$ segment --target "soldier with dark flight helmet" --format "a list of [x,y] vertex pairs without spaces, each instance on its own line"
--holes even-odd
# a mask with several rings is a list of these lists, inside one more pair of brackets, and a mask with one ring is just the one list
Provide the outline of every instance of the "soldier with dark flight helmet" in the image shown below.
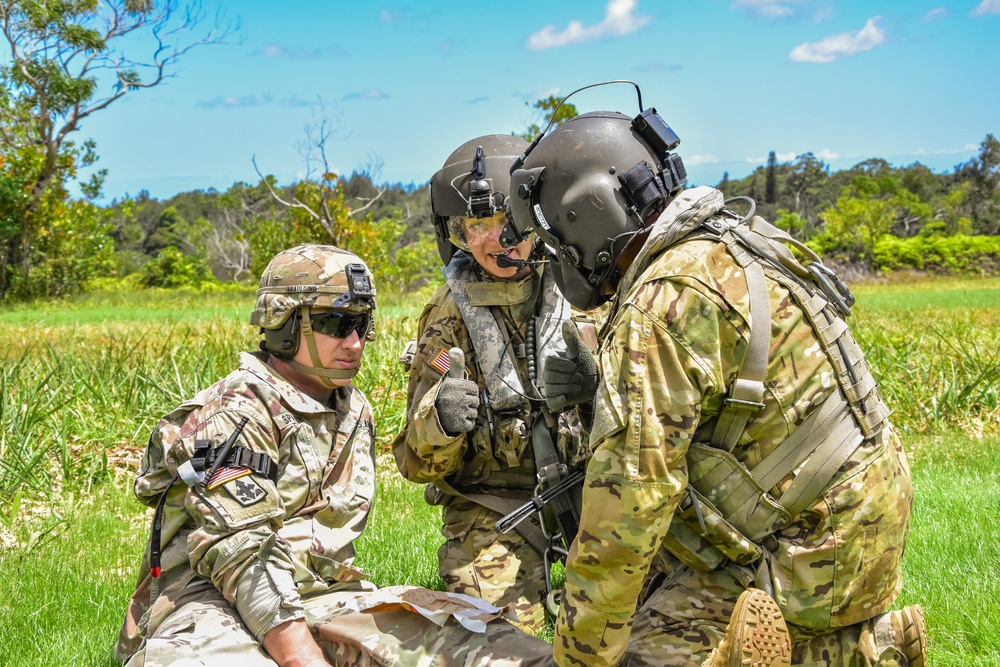
[[[455,149],[431,179],[431,203],[446,282],[423,309],[408,364],[407,422],[392,446],[401,474],[413,482],[426,483],[426,500],[442,507],[442,532],[446,540],[438,552],[439,571],[448,590],[481,597],[496,605],[512,605],[521,627],[535,633],[546,627],[545,603],[555,604],[549,581],[549,565],[566,552],[559,534],[574,533],[578,501],[570,492],[559,498],[553,515],[546,522],[533,515],[504,535],[495,528],[496,521],[534,496],[541,484],[555,485],[584,460],[585,438],[575,406],[563,401],[546,401],[540,390],[544,361],[586,338],[596,343],[595,325],[584,313],[574,313],[558,292],[550,271],[541,261],[541,244],[531,236],[506,249],[498,241],[505,220],[504,207],[510,195],[509,167],[528,143],[514,136],[499,134],[476,137]],[[573,330],[569,342],[563,339],[564,322]]]
[[[608,302],[610,311],[596,360],[577,359],[579,385],[592,390],[593,419],[579,534],[569,550],[562,606],[556,626],[555,657],[558,665],[903,665],[926,666],[926,632],[920,605],[890,610],[901,588],[901,563],[909,528],[913,492],[906,456],[865,358],[846,324],[854,296],[811,250],[754,213],[754,203],[704,186],[684,191],[686,175],[676,148],[681,141],[654,109],[641,109],[638,115],[594,111],[573,118],[531,145],[512,167],[509,219],[501,240],[514,247],[531,233],[544,242],[559,289],[574,306],[587,309]],[[751,619],[747,626],[725,636],[726,625],[738,618]]]

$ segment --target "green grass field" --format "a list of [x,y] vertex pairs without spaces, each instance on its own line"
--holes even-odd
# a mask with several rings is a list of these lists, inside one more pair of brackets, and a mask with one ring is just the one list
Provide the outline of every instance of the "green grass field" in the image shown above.
[[[253,300],[252,291],[209,294],[160,292],[90,296],[77,301],[36,305],[0,312],[0,558],[0,665],[113,665],[110,653],[135,578],[148,529],[149,513],[130,497],[130,478],[152,424],[177,403],[231,370],[239,351],[256,347],[256,332],[245,322]],[[1000,510],[1000,410],[997,393],[1000,382],[1000,279],[985,279],[860,286],[852,325],[872,364],[910,453],[916,487],[914,522],[904,564],[906,582],[898,604],[923,603],[930,629],[932,666],[1000,665],[1000,545],[992,528]],[[381,456],[379,490],[370,529],[359,544],[359,560],[378,584],[407,583],[436,587],[437,510],[423,504],[420,487],[401,481],[389,456]],[[376,407],[379,449],[384,453],[400,425],[405,398],[405,376],[396,360],[428,295],[418,294],[379,305],[379,338],[366,348],[365,366],[357,381]]]

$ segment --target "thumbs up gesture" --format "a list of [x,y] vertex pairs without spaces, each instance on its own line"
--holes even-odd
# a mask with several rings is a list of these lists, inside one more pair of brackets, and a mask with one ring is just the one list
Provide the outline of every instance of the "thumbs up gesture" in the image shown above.
[[446,433],[453,436],[472,431],[475,427],[480,402],[477,384],[465,377],[465,360],[463,351],[457,347],[449,349],[449,361],[450,365],[447,375],[441,379],[435,404],[440,424]]
[[542,367],[542,393],[550,410],[554,412],[560,412],[573,405],[592,401],[597,388],[598,376],[598,368],[596,360],[590,350],[582,340],[574,321],[567,320],[562,323],[562,332],[567,348],[566,355],[551,355],[545,358]]

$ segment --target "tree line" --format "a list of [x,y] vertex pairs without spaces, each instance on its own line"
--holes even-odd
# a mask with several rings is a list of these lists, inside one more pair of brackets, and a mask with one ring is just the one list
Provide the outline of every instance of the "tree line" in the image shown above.
[[[196,4],[181,6],[177,0],[0,0],[0,43],[7,51],[0,67],[0,301],[64,296],[100,287],[198,286],[253,282],[269,258],[282,249],[305,241],[343,245],[367,259],[385,289],[403,291],[437,273],[439,261],[433,241],[428,186],[378,183],[378,168],[346,175],[332,173],[325,148],[333,133],[324,119],[307,129],[306,178],[286,186],[259,171],[256,183],[236,183],[225,191],[195,190],[161,201],[142,191],[136,197],[100,206],[105,171],[99,170],[79,184],[80,196],[70,194],[80,170],[92,166],[98,157],[95,143],[76,140],[81,121],[139,90],[160,85],[177,61],[192,49],[225,42],[234,31],[217,18],[209,21]],[[976,157],[941,175],[918,163],[898,168],[877,157],[836,172],[810,152],[780,164],[772,151],[767,163],[741,179],[723,178],[718,187],[728,196],[752,196],[760,213],[828,257],[864,272],[906,268],[993,272],[1000,268],[1000,141],[987,134]],[[576,114],[576,107],[552,96],[532,104],[537,118],[521,135],[530,140],[551,119],[557,125]]]
[[792,162],[778,163],[772,150],[766,163],[741,180],[724,177],[718,186],[726,195],[747,195],[757,202],[758,212],[832,261],[851,266],[854,275],[905,268],[995,273],[1000,269],[1000,142],[990,133],[982,141],[977,155],[948,173],[936,173],[919,162],[898,168],[879,158],[867,159],[848,169],[833,171],[812,153],[801,154]]

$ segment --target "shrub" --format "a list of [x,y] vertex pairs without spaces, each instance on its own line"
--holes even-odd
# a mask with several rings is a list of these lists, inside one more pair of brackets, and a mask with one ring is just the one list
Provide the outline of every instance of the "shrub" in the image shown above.
[[200,257],[184,255],[181,251],[174,247],[167,247],[160,250],[158,254],[144,265],[140,271],[142,285],[149,287],[197,287],[204,283],[214,282],[215,280],[206,262]]
[[1000,272],[1000,237],[990,236],[969,236],[957,234],[953,236],[921,236],[905,239],[887,235],[878,240],[873,250],[873,263],[876,270],[887,271],[913,269],[944,273],[961,273],[994,274]]

